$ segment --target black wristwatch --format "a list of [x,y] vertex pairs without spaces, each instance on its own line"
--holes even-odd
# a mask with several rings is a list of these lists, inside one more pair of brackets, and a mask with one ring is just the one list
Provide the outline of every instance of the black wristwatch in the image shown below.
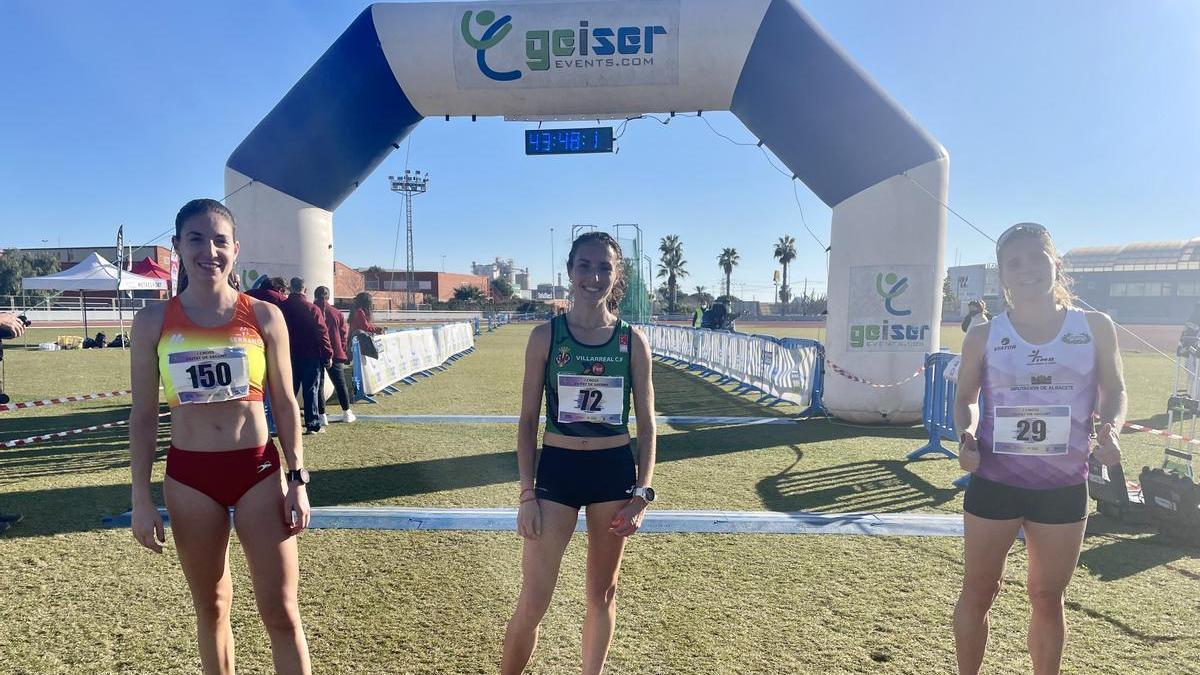
[[310,483],[310,475],[307,469],[302,468],[294,470],[289,470],[287,473],[287,483],[297,483],[301,485],[306,485]]

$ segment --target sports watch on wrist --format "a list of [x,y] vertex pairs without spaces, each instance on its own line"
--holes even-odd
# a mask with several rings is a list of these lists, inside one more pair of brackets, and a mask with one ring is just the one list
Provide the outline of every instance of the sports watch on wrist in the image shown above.
[[301,485],[306,485],[310,483],[310,475],[307,469],[302,468],[294,470],[289,470],[287,473],[287,483],[297,483]]
[[640,487],[636,486],[630,489],[631,497],[638,497],[644,500],[648,505],[655,500],[655,490],[651,487]]

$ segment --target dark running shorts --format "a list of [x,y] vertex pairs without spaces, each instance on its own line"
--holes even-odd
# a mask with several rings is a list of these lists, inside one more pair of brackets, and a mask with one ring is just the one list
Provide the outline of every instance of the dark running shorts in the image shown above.
[[535,492],[538,498],[557,502],[577,509],[589,504],[629,499],[631,488],[636,484],[636,469],[630,444],[601,450],[573,450],[550,446],[543,446],[539,459],[536,474]]
[[985,479],[977,475],[971,475],[964,498],[964,512],[986,519],[1003,520],[1022,518],[1031,522],[1043,524],[1069,524],[1084,520],[1088,513],[1088,486],[1086,482],[1070,486],[1047,489],[1034,489],[1011,486]]

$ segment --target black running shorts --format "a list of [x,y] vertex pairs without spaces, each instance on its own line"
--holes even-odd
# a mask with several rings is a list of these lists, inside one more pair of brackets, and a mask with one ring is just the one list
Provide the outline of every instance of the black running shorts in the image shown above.
[[1088,486],[1086,482],[1070,486],[1046,489],[1033,489],[1012,486],[988,480],[977,475],[971,475],[964,498],[964,512],[983,518],[994,520],[1005,520],[1022,518],[1031,522],[1045,524],[1064,524],[1075,523],[1086,519],[1088,512]]
[[537,467],[535,492],[538,498],[557,502],[577,509],[588,504],[628,499],[636,482],[636,469],[630,444],[604,450],[572,450],[547,445],[542,448]]

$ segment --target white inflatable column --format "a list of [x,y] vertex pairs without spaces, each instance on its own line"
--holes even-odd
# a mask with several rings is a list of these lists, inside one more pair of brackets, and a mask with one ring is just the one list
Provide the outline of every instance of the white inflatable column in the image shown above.
[[225,168],[225,192],[232,195],[225,202],[235,215],[238,225],[237,236],[240,243],[238,270],[244,288],[248,288],[260,275],[280,276],[287,280],[297,275],[305,280],[310,301],[314,289],[320,285],[333,289],[333,247],[332,212],[311,205],[258,182],[250,182],[249,178],[232,169]]
[[[940,345],[941,285],[944,266],[946,211],[937,201],[946,202],[948,183],[948,157],[929,162],[877,184],[845,200],[833,207],[829,278],[824,405],[840,419],[861,422],[902,423],[920,421],[924,378],[912,375],[923,366],[925,352],[936,351]],[[876,387],[870,384],[889,385],[908,379],[899,386]]]

